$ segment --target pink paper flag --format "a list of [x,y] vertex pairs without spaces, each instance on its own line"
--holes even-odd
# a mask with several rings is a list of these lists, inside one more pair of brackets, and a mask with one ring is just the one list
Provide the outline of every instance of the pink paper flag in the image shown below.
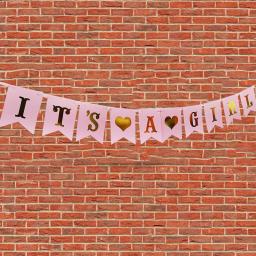
[[186,137],[187,137],[192,133],[195,131],[200,132],[198,133],[203,133],[204,130],[203,129],[202,110],[202,105],[194,105],[196,106],[183,107],[184,121]]
[[131,142],[135,144],[136,142],[136,130],[135,121],[136,111],[131,109],[117,108],[111,108],[110,113],[111,134],[111,142],[112,144],[116,142],[122,138],[125,138]]
[[42,93],[33,90],[16,87],[8,87],[8,90],[4,105],[4,106],[0,122],[0,126],[3,126],[17,122],[21,124],[29,131],[34,135],[37,118],[40,108],[43,95]]
[[170,137],[170,136],[174,136],[180,139],[182,138],[182,108],[162,108],[161,111],[162,132],[162,140],[164,141]]
[[45,135],[56,131],[60,131],[60,132],[71,140],[72,140],[76,115],[77,112],[78,102],[72,100],[54,96],[48,96],[47,104],[46,108],[44,124],[43,131],[43,135]]
[[249,111],[255,111],[256,109],[256,99],[255,95],[254,86],[251,87],[246,89],[240,93],[240,98],[242,103],[243,111],[244,116],[249,116],[247,115],[251,112]]
[[159,141],[159,142],[163,142],[162,135],[162,130],[160,109],[143,109],[139,110],[139,119],[140,133],[140,137],[141,143],[143,143],[148,140],[148,139],[153,138]]
[[215,100],[217,101],[212,101],[203,105],[205,114],[206,124],[208,132],[211,132],[214,127],[217,126],[222,128],[223,127],[222,112],[221,104],[221,100]]
[[107,113],[109,108],[104,106],[94,104],[86,103],[81,103],[80,106],[79,114],[78,119],[77,132],[76,139],[77,141],[86,137],[91,136],[97,140],[98,142],[103,143],[104,138],[104,134],[106,123]]
[[239,97],[238,99],[239,94],[235,94],[235,95],[230,96],[223,99],[222,100],[223,105],[224,109],[225,117],[226,117],[226,121],[228,125],[232,123],[234,119],[239,119],[240,121],[241,117],[239,105]]

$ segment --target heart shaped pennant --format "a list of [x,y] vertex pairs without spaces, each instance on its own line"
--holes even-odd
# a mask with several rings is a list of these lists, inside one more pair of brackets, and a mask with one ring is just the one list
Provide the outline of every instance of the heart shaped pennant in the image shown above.
[[116,116],[115,123],[122,131],[124,131],[131,126],[131,119],[128,117],[124,117],[124,118],[120,116],[118,116],[117,118]]
[[135,127],[136,122],[135,121],[136,111],[131,109],[113,108],[111,108],[110,114],[111,134],[111,144],[112,144],[123,138],[125,138],[135,144],[136,142],[136,125]]
[[174,136],[181,139],[182,137],[182,117],[181,112],[182,114],[182,108],[165,108],[161,109],[161,115],[162,129],[163,141],[169,138],[169,137]]
[[165,119],[165,124],[171,129],[173,129],[177,124],[179,119],[178,116],[171,116],[173,117],[167,116]]

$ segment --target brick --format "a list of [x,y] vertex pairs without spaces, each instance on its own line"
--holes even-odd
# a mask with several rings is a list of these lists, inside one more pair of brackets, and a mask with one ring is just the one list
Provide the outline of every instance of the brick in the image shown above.
[[[151,140],[141,146],[138,139],[135,145],[123,140],[111,146],[109,120],[106,131],[106,141],[102,145],[91,138],[71,142],[58,132],[42,137],[43,120],[46,100],[44,99],[38,118],[36,134],[32,135],[18,123],[0,128],[0,149],[1,237],[0,254],[4,256],[212,256],[255,256],[255,189],[256,185],[254,148],[256,135],[253,112],[232,124],[203,135],[195,133],[188,138],[179,139],[172,137],[163,143]],[[255,1],[111,1],[79,1],[48,0],[44,1],[0,1],[0,79],[13,84],[76,100],[118,107],[136,108],[147,107],[178,107],[202,103],[237,93],[255,83],[255,21]],[[3,109],[6,90],[0,89],[0,108]]]

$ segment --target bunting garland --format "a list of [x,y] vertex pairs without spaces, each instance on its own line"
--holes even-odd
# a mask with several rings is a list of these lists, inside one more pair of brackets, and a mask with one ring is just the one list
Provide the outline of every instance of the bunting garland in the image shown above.
[[101,106],[96,104],[84,103],[80,103],[79,115],[78,118],[77,130],[76,139],[77,141],[89,136],[90,136],[97,140],[98,142],[103,143],[104,137],[105,128],[107,116],[107,113],[109,109],[108,107]]
[[136,133],[135,120],[136,112],[135,110],[116,108],[111,108],[110,113],[111,134],[111,142],[112,144],[116,142],[122,138],[125,138],[131,142],[135,144],[136,142]]
[[[46,110],[44,120],[43,135],[58,131],[71,140],[73,139],[77,114],[78,114],[76,140],[78,141],[86,137],[90,136],[99,142],[103,144],[107,118],[107,113],[110,112],[110,119],[111,141],[112,144],[124,138],[134,144],[136,143],[136,113],[138,113],[139,121],[139,126],[140,142],[143,143],[152,138],[160,142],[163,142],[172,136],[182,140],[183,126],[187,137],[194,132],[204,133],[203,121],[204,117],[208,133],[216,126],[223,128],[224,122],[222,115],[223,110],[227,125],[231,124],[236,119],[241,119],[241,115],[246,116],[252,111],[256,111],[256,100],[254,86],[247,88],[241,92],[221,99],[193,106],[170,108],[154,108],[132,109],[116,108],[72,100],[46,94],[33,90],[19,87],[0,82],[0,85],[8,88],[0,120],[0,127],[18,122],[22,125],[29,131],[34,134],[38,115],[40,110],[43,97],[47,98]],[[240,110],[240,102],[242,107],[242,114]]]

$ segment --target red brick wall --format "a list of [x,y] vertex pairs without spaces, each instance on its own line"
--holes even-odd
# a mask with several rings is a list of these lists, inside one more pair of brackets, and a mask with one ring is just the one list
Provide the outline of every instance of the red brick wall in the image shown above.
[[[0,210],[0,256],[256,256],[256,168],[255,147],[256,131],[254,114],[210,134],[193,134],[187,139],[179,140],[171,138],[162,144],[153,140],[142,145],[137,141],[136,146],[124,140],[111,146],[107,129],[106,142],[102,145],[91,139],[70,142],[58,132],[42,137],[43,110],[39,117],[35,137],[18,124],[0,128]],[[192,105],[231,95],[255,83],[256,73],[256,1],[13,1],[0,1],[0,80],[9,83],[72,99],[128,108]],[[1,89],[1,110],[6,92]]]

